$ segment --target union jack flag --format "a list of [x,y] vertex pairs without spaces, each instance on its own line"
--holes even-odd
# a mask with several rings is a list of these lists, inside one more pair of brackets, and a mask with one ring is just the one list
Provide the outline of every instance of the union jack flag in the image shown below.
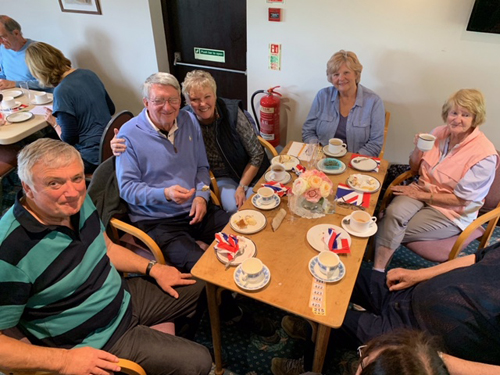
[[344,184],[338,184],[337,192],[336,195],[335,200],[340,202],[344,202],[358,206],[362,206],[368,208],[369,206],[371,194],[369,193],[358,192],[348,186]]

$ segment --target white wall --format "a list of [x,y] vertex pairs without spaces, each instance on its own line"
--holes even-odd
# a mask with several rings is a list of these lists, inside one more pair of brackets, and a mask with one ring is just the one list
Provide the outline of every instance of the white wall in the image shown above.
[[[334,52],[343,49],[355,51],[364,67],[361,83],[380,95],[391,114],[391,121],[385,157],[391,161],[407,163],[414,133],[427,131],[442,123],[440,116],[442,104],[449,95],[461,88],[478,88],[485,94],[488,120],[481,128],[500,150],[500,133],[498,129],[500,118],[500,75],[498,71],[500,60],[500,35],[469,32],[465,31],[474,0],[420,0],[416,1],[388,0],[286,0],[282,5],[270,5],[263,0],[248,0],[248,93],[281,84],[281,92],[285,97],[282,125],[287,127],[287,138],[281,142],[301,139],[301,128],[316,92],[329,84],[326,79],[326,62]],[[270,71],[267,65],[269,43],[282,43],[282,71]],[[283,7],[284,22],[267,22],[267,9],[271,6]]]
[[[49,43],[60,49],[72,62],[73,66],[86,68],[95,71],[104,83],[118,110],[128,109],[136,114],[143,108],[140,91],[143,82],[149,75],[161,69],[168,69],[165,45],[158,0],[100,0],[102,15],[93,15],[61,12],[58,0],[2,0],[0,13],[8,15],[20,23],[25,37]],[[155,40],[158,40],[158,48],[155,47]]]

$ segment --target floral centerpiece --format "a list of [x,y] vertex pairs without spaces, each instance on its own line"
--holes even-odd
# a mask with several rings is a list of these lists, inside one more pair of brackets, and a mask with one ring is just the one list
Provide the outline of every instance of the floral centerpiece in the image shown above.
[[289,199],[290,210],[300,216],[308,218],[316,218],[324,216],[329,211],[332,206],[328,199],[328,198],[332,193],[333,184],[331,181],[323,172],[313,169],[302,173],[293,183],[292,191],[292,195]]

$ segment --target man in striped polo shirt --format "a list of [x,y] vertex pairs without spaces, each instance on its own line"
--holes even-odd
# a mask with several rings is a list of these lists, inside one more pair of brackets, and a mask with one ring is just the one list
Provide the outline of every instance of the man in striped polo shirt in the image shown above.
[[[0,220],[0,368],[15,370],[42,370],[64,374],[93,374],[119,371],[118,357],[129,359],[139,363],[150,374],[180,373],[185,374],[207,374],[211,367],[211,358],[206,348],[184,338],[152,330],[148,326],[167,321],[175,321],[184,324],[195,324],[204,305],[198,301],[205,284],[191,279],[191,275],[181,273],[175,268],[151,262],[110,241],[106,235],[95,208],[86,192],[82,160],[75,148],[60,141],[49,139],[40,139],[24,148],[18,156],[19,174],[23,188],[14,205]],[[16,326],[27,336],[33,345],[26,344],[3,335],[1,331]],[[149,276],[123,280],[117,271],[143,273]]]

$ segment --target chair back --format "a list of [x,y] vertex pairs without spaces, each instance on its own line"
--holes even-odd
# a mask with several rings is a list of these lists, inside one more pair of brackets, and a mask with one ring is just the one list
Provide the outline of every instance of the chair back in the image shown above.
[[389,125],[391,114],[390,112],[386,111],[385,114],[385,119],[384,136],[384,140],[382,148],[379,155],[379,158],[383,158],[387,141],[387,137],[389,126]]
[[[480,210],[480,214],[488,212],[494,209],[499,206],[500,200],[500,167],[497,168],[494,181],[485,199],[484,204]],[[500,158],[500,151],[497,150],[497,152]]]
[[112,150],[110,144],[111,139],[114,137],[114,129],[120,129],[122,125],[134,117],[130,111],[124,110],[113,116],[106,126],[101,137],[100,144],[99,160],[99,164],[111,157],[113,155]]

